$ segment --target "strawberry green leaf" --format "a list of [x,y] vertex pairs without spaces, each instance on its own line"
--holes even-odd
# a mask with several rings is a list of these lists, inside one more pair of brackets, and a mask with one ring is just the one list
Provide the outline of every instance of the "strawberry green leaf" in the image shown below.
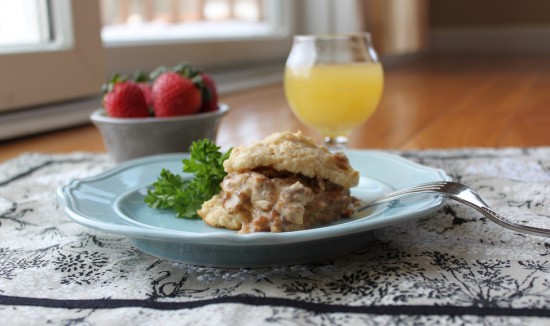
[[149,82],[149,78],[147,74],[144,73],[141,69],[137,69],[134,73],[132,80],[135,82],[141,83],[142,82]]
[[170,71],[170,68],[165,66],[160,66],[155,69],[149,74],[149,78],[150,80],[154,80],[164,73]]
[[172,68],[173,71],[178,73],[182,76],[189,79],[192,79],[200,73],[200,70],[190,64],[186,62],[182,62]]
[[102,91],[104,94],[112,91],[115,85],[122,82],[127,81],[127,77],[119,74],[117,73],[116,73],[112,75],[108,83],[103,84],[102,87]]

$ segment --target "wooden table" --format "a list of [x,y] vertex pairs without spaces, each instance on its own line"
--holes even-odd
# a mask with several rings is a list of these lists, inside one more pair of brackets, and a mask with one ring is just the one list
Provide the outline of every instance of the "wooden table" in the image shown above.
[[[522,147],[550,145],[550,55],[506,57],[478,56],[424,56],[405,62],[396,62],[386,65],[384,94],[378,109],[368,122],[351,134],[350,148],[407,149],[465,147]],[[276,131],[301,129],[321,142],[320,136],[300,123],[291,113],[286,102],[282,85],[277,84],[221,96],[222,100],[231,106],[231,112],[223,121],[219,131],[218,143],[225,147],[256,141]],[[87,125],[24,138],[0,142],[0,162],[28,151],[58,153],[74,151],[101,152],[105,150],[100,134],[94,126]]]

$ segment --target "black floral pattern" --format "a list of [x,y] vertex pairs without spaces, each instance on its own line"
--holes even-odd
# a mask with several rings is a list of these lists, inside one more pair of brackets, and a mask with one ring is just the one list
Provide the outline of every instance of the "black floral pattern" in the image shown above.
[[71,253],[60,253],[53,262],[54,270],[64,274],[61,284],[67,284],[74,283],[79,285],[86,284],[91,284],[97,282],[101,276],[103,274],[109,271],[104,269],[109,259],[103,254],[96,252],[81,251],[83,252]]
[[[373,239],[362,249],[334,259],[302,265],[255,269],[222,269],[194,266],[163,260],[138,252],[126,238],[83,228],[64,217],[55,197],[55,190],[69,180],[99,173],[113,165],[106,156],[81,153],[62,155],[43,155],[30,153],[0,164],[0,316],[11,324],[30,323],[18,316],[34,316],[34,323],[89,325],[103,324],[107,320],[115,324],[150,323],[210,325],[215,324],[339,325],[356,324],[435,325],[515,325],[550,323],[550,240],[504,230],[466,207],[450,202],[434,215],[373,231]],[[518,221],[550,227],[550,147],[520,149],[465,149],[448,151],[438,150],[394,152],[416,162],[445,170],[457,180],[476,188],[497,210]]]

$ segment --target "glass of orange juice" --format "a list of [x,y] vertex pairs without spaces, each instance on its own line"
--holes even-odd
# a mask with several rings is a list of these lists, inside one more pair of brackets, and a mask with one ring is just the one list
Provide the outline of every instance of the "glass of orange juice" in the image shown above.
[[329,149],[336,150],[346,148],[350,132],[368,119],[375,110],[381,97],[383,86],[383,71],[382,66],[372,45],[369,33],[356,33],[352,34],[300,35],[294,36],[292,48],[286,62],[284,81],[285,95],[292,111],[299,120],[321,133],[324,137],[325,144]]

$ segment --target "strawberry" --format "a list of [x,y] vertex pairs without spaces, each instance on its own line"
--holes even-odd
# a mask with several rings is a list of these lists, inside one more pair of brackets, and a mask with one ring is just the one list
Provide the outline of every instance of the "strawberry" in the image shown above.
[[106,92],[103,98],[103,105],[108,115],[112,117],[122,118],[143,117],[148,117],[149,113],[144,93],[136,83],[127,81],[115,75],[106,88]]
[[[198,112],[209,112],[214,111],[218,109],[218,95],[215,83],[213,79],[210,76],[191,65],[185,62],[182,62],[174,67],[173,70],[185,77],[192,80],[199,89],[201,90],[202,104]],[[167,69],[164,67],[162,67],[158,70]]]
[[132,80],[141,88],[144,93],[149,110],[152,112],[153,104],[152,87],[147,76],[144,72],[139,69],[134,72],[133,78]]
[[215,83],[211,77],[205,73],[200,74],[202,82],[201,88],[202,98],[202,104],[199,112],[207,112],[216,111],[218,108],[218,95]]
[[137,83],[137,84],[143,92],[144,94],[147,105],[148,108],[152,110],[153,106],[153,100],[152,87],[149,83],[143,82],[142,82]]
[[190,79],[185,78],[178,73],[172,71],[168,71],[161,74],[154,81],[152,90],[153,94],[153,104],[155,116],[162,117],[185,115],[196,113],[200,108],[202,100],[200,91],[193,83]]

